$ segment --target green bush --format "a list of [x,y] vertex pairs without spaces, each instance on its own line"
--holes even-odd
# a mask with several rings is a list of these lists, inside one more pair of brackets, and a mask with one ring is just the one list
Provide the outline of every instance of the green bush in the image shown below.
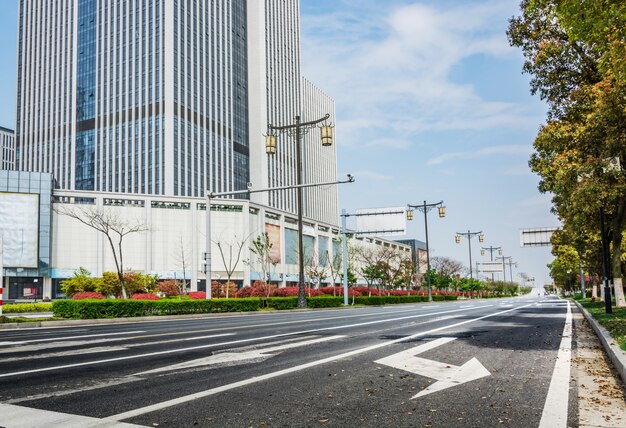
[[[369,297],[365,296],[360,296],[355,298],[355,303],[365,305],[381,305],[390,304],[411,303],[424,302],[428,301],[428,296],[410,295],[405,296],[373,296]],[[434,295],[432,300],[444,300],[444,296]],[[451,300],[456,300],[456,296],[450,296],[455,298]]]
[[77,301],[63,300],[53,302],[52,309],[55,317],[81,319],[139,317],[146,316],[215,313],[255,311],[259,309],[261,304],[260,299],[253,298],[249,299],[223,299],[201,300],[161,300],[157,301],[141,300],[83,300]]
[[342,296],[322,296],[318,297],[313,297],[307,298],[307,306],[310,308],[319,308],[340,307],[343,305],[344,299]]
[[50,312],[52,309],[52,303],[24,303],[20,304],[9,304],[3,305],[3,313],[15,313],[38,312]]
[[263,306],[271,309],[280,310],[294,309],[297,308],[297,303],[298,297],[271,297],[263,299],[262,298]]

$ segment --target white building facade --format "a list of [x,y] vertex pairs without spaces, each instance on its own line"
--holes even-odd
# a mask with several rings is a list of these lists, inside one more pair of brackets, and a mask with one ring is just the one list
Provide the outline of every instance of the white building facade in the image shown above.
[[[187,280],[191,290],[205,290],[206,284],[203,263],[206,246],[206,198],[58,190],[51,190],[52,178],[50,174],[2,171],[0,175],[0,218],[12,235],[6,234],[3,284],[8,291],[7,300],[62,298],[61,283],[81,267],[100,277],[103,272],[116,272],[116,265],[106,236],[64,213],[69,210],[86,213],[93,211],[111,213],[115,219],[130,225],[143,224],[147,230],[125,236],[122,247],[124,271],[156,274],[161,279]],[[212,279],[225,282],[227,269],[220,253],[220,246],[227,252],[241,245],[242,250],[239,264],[230,267],[234,272],[231,279],[239,286],[249,285],[257,280],[269,280],[279,286],[296,285],[298,281],[297,220],[293,214],[243,200],[213,199],[211,214]],[[306,272],[323,272],[320,286],[341,282],[336,265],[334,275],[330,265],[341,250],[339,229],[331,224],[305,219],[303,226]],[[264,276],[262,266],[250,249],[252,240],[266,233],[272,244],[272,257],[276,262]],[[411,254],[409,246],[382,239],[357,238],[351,240],[350,246],[389,247]],[[351,261],[353,271],[358,275],[364,263],[357,259]],[[10,213],[17,210],[23,214],[18,218]],[[13,233],[20,228],[30,232]],[[32,254],[27,261],[24,254]]]
[[15,135],[14,131],[6,128],[0,127],[0,170],[11,170],[15,169]]

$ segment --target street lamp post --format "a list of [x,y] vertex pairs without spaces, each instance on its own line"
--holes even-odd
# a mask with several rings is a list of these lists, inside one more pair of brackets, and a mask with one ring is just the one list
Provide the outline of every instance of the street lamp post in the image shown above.
[[407,212],[407,220],[413,220],[413,211],[410,209],[416,209],[424,213],[425,233],[426,245],[427,267],[427,279],[428,297],[428,301],[432,301],[432,291],[430,273],[429,243],[428,232],[427,213],[431,210],[436,207],[438,208],[438,213],[440,218],[445,218],[445,208],[443,205],[443,200],[437,203],[433,203],[429,204],[425,201],[420,205],[408,205],[409,210]]
[[466,232],[457,232],[455,238],[455,242],[460,245],[461,236],[462,236],[468,239],[469,257],[470,274],[470,278],[473,278],[472,266],[471,243],[471,239],[477,235],[480,243],[484,242],[484,236],[482,232],[483,231],[473,232],[469,230]]
[[[485,250],[489,250],[490,254],[490,261],[494,262],[493,261],[493,252],[498,249],[498,253],[501,257],[502,253],[502,247],[495,247],[491,246],[489,247],[481,247],[481,255],[484,255]],[[494,281],[494,274],[492,271],[492,284]]]
[[[277,137],[277,133],[284,132],[295,131],[296,151],[296,175],[297,185],[302,185],[302,165],[301,142],[302,130],[312,128],[323,122],[327,122],[331,114],[327,114],[322,118],[306,122],[302,122],[299,115],[295,117],[295,123],[287,125],[279,126],[268,124],[268,133],[266,137],[266,151],[268,155],[276,155]],[[302,188],[298,186],[297,190],[298,232],[298,253],[299,273],[298,307],[303,308],[307,307],[304,279],[303,229]],[[332,146],[333,127],[325,123],[321,128],[321,140],[322,146]]]
[[[502,256],[500,257],[496,257],[497,260],[501,260],[502,261],[503,275],[503,280],[506,284],[506,264],[505,262],[508,258],[509,262],[509,266],[512,262],[512,256]],[[511,274],[510,282],[511,281],[512,283],[512,272]],[[510,268],[511,273],[512,271]]]
[[603,267],[604,279],[603,277],[604,287],[605,309],[605,313],[612,313],[612,308],[611,295],[609,283],[609,249],[605,230],[604,217],[604,208],[602,205],[600,208],[600,224],[602,252]]

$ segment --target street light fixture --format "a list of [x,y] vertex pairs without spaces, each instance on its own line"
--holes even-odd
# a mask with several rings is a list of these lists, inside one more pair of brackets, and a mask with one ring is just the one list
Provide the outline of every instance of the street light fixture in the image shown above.
[[[277,139],[278,133],[285,132],[295,131],[296,153],[296,176],[298,186],[302,185],[302,166],[301,137],[303,130],[310,129],[316,127],[321,123],[325,123],[320,127],[321,133],[321,144],[325,147],[331,146],[333,141],[333,126],[327,123],[331,114],[327,114],[322,118],[302,123],[299,115],[295,117],[295,123],[286,125],[278,126],[268,124],[268,132],[266,136],[266,151],[268,155],[276,155]],[[302,187],[297,187],[297,194],[298,228],[299,276],[298,283],[298,307],[302,308],[306,308],[306,292],[305,287],[303,238]]]
[[470,278],[473,278],[472,264],[471,247],[471,240],[474,236],[478,236],[480,243],[484,242],[484,236],[482,231],[472,232],[468,230],[467,232],[457,232],[455,238],[455,242],[460,245],[461,240],[461,236],[462,236],[468,239],[469,255]]
[[437,203],[433,203],[429,204],[425,201],[420,205],[408,205],[409,210],[407,212],[407,220],[413,220],[413,209],[416,209],[424,213],[425,232],[426,242],[427,270],[427,276],[428,298],[429,301],[432,301],[432,291],[430,279],[430,269],[429,246],[427,214],[430,210],[436,207],[438,208],[438,213],[440,218],[445,218],[445,206],[443,206],[443,200]]
[[[488,247],[481,247],[481,256],[483,256],[485,255],[485,251],[488,250],[490,251],[490,261],[493,261],[493,252],[496,250],[498,250],[498,254],[501,255],[502,255],[502,247],[495,247],[492,246]],[[494,273],[492,273],[492,284],[494,281]]]

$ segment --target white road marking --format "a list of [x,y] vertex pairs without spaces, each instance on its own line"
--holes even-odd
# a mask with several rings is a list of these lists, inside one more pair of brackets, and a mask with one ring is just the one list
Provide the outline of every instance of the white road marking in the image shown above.
[[135,334],[145,333],[145,331],[132,331],[128,332],[105,333],[101,334],[92,334],[80,336],[73,336],[52,338],[38,339],[22,341],[16,341],[0,342],[0,346],[18,345],[22,345],[31,343],[50,342],[61,342],[67,340],[82,339],[96,337],[115,336]]
[[[0,378],[11,377],[25,374],[29,374],[86,366],[90,366],[119,361],[142,358],[161,355],[185,352],[193,350],[204,349],[221,346],[278,338],[318,332],[323,331],[338,330],[376,324],[399,321],[408,319],[419,318],[435,315],[459,312],[466,310],[464,309],[452,310],[425,314],[421,314],[403,317],[372,321],[347,325],[314,329],[295,332],[277,334],[268,336],[251,338],[213,344],[209,344],[179,349],[153,352],[149,353],[119,357],[93,361],[56,366],[8,373],[0,374]],[[436,319],[427,321],[430,322],[436,321]]]
[[455,386],[492,375],[475,357],[461,366],[457,366],[417,357],[415,356],[457,339],[453,337],[444,337],[429,342],[375,361],[375,363],[382,364],[401,370],[406,371],[437,380],[437,381],[415,395],[413,399],[446,389]]
[[565,324],[552,378],[550,384],[540,423],[539,428],[559,428],[567,426],[569,392],[570,374],[572,343],[572,316],[570,304],[567,301],[567,310]]
[[138,376],[192,368],[197,368],[207,366],[234,365],[252,360],[264,360],[273,356],[282,351],[286,350],[323,342],[340,339],[346,337],[341,335],[317,338],[303,341],[284,344],[266,348],[257,349],[241,352],[222,352],[214,354],[210,356],[188,361],[178,364],[163,367],[138,373],[135,375]]
[[110,421],[78,415],[61,413],[37,409],[6,404],[0,404],[0,423],[4,426],[12,428],[52,427],[75,428],[121,428],[140,427],[137,425]]
[[519,307],[497,312],[480,317],[433,329],[405,337],[358,349],[334,356],[296,366],[259,376],[254,377],[196,393],[140,408],[108,417],[104,419],[115,421],[119,421],[142,415],[213,395],[226,391],[260,382],[325,364],[354,356],[419,337],[432,334],[436,332],[456,327],[499,315],[529,306],[525,305]]
[[21,356],[8,358],[4,358],[0,361],[3,363],[12,362],[18,362],[30,360],[45,359],[50,358],[79,355],[96,353],[115,352],[123,351],[129,349],[125,347],[111,347],[102,347],[84,348],[75,350],[58,352],[44,353],[26,356]]
[[[75,346],[93,345],[105,343],[118,342],[144,338],[147,336],[140,336],[136,337],[111,338],[91,340],[62,342],[47,344],[38,344],[22,346],[13,348],[9,348],[3,351],[0,351],[0,354],[6,353],[29,352],[47,349],[64,348]],[[122,347],[128,349],[130,348],[155,345],[166,343],[170,343],[187,341],[191,341],[235,335],[235,333],[224,333],[222,334],[218,334],[165,340],[124,345],[126,346]],[[153,335],[149,335],[148,337],[153,337]]]

